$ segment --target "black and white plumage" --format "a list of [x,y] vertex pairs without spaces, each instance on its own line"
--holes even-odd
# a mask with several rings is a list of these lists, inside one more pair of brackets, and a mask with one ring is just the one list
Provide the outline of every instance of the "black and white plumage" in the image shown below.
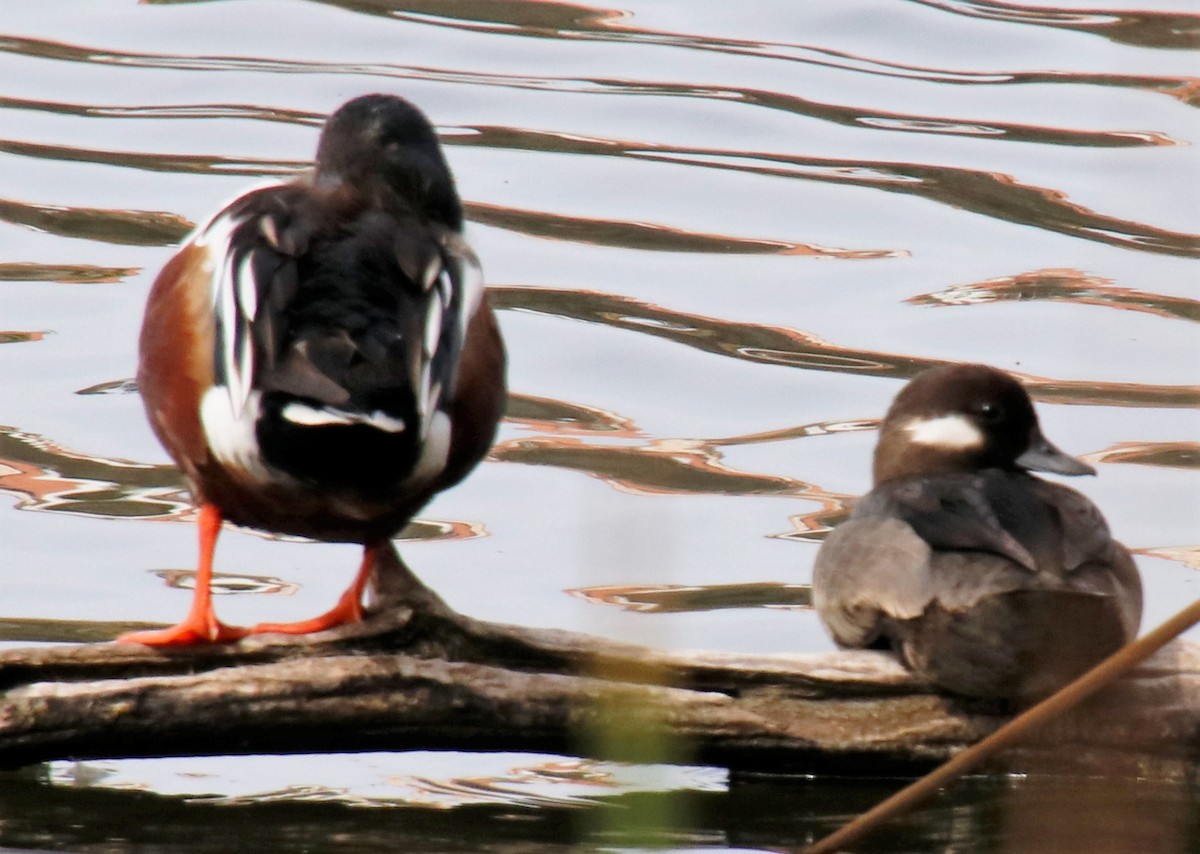
[[197,240],[222,260],[212,291],[215,334],[214,382],[201,403],[201,418],[211,449],[223,463],[280,483],[292,479],[333,488],[348,487],[363,493],[433,481],[446,465],[451,429],[442,401],[454,398],[456,369],[465,340],[467,321],[478,308],[483,286],[476,258],[457,231],[379,213],[357,217],[350,235],[305,226],[309,195],[290,187],[257,190],[237,200],[203,229]]
[[[142,332],[139,383],[153,427],[183,471],[202,512],[262,530],[364,544],[368,551],[347,612],[354,619],[373,550],[399,530],[435,493],[456,483],[483,457],[491,443],[505,403],[504,350],[483,290],[478,260],[462,236],[462,206],[433,128],[417,108],[396,96],[368,95],[348,102],[331,117],[322,132],[313,174],[294,183],[255,189],[237,198],[201,227],[159,275],[149,299]],[[211,618],[212,632],[192,626],[161,636],[134,636],[143,643],[174,643],[237,636]]]
[[1100,511],[1080,492],[1029,475],[1030,469],[1075,475],[1094,472],[1044,439],[1026,391],[1009,375],[981,365],[955,365],[923,372],[902,391],[886,415],[875,457],[875,487],[823,543],[814,568],[814,605],[831,636],[842,646],[893,648],[909,668],[946,692],[1025,703],[1053,692],[1136,636],[1142,605],[1141,583],[1130,553],[1112,537]]

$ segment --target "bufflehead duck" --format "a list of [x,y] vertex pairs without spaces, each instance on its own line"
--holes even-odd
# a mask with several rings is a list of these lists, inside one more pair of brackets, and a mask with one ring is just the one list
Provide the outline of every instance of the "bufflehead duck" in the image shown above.
[[[246,192],[201,226],[159,274],[149,295],[140,340],[139,385],[152,428],[185,476],[199,511],[200,556],[191,612],[170,629],[128,634],[119,639],[156,646],[233,641],[250,633],[318,631],[362,618],[362,599],[377,553],[433,495],[457,483],[479,462],[492,444],[506,398],[504,347],[482,286],[478,260],[462,236],[463,208],[434,130],[420,110],[401,98],[376,94],[353,99],[330,116],[319,138],[314,172],[301,180]],[[364,545],[364,557],[354,582],[330,612],[298,624],[262,624],[251,629],[222,624],[213,613],[210,588],[213,550],[223,520],[270,532]]]
[[1081,492],[1034,477],[1030,470],[1069,475],[1095,474],[1092,467],[1058,449],[1043,436],[1029,396],[1012,376],[984,365],[949,365],[922,372],[901,391],[886,414],[875,453],[872,490],[824,541],[814,566],[813,601],[823,623],[839,646],[892,648],[910,670],[946,692],[1027,704],[1053,692],[1137,636],[1142,607],[1141,580],[1128,550],[1112,538],[1101,512]]

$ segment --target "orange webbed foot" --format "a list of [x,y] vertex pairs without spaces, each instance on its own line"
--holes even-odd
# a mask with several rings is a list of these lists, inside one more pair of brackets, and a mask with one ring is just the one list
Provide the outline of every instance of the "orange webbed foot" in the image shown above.
[[312,619],[288,623],[260,623],[251,628],[248,633],[253,634],[270,634],[274,633],[298,635],[307,634],[323,631],[347,624],[361,622],[363,617],[363,610],[357,592],[352,590],[347,592],[331,610]]
[[376,557],[379,545],[365,547],[362,561],[354,581],[331,610],[312,619],[290,623],[264,623],[256,625],[249,631],[253,634],[263,634],[276,633],[297,635],[315,633],[348,624],[361,622],[363,618],[362,600]]
[[188,619],[168,629],[132,632],[121,635],[115,641],[119,643],[138,643],[154,647],[190,646],[204,644],[227,643],[239,640],[251,633],[247,628],[222,623],[214,618],[210,621],[200,621]]
[[136,643],[158,647],[183,646],[235,642],[250,633],[247,628],[222,623],[213,611],[211,586],[213,556],[222,521],[220,510],[213,504],[204,504],[199,508],[198,527],[200,542],[200,558],[194,581],[193,601],[187,616],[177,625],[166,629],[125,633],[115,640],[119,643]]

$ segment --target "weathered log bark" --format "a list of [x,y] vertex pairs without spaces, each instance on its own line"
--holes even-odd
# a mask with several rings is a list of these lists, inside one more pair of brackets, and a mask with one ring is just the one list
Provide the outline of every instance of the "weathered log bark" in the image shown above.
[[[853,774],[911,773],[923,770],[994,729],[1007,718],[1005,710],[933,694],[882,653],[850,652],[816,655],[748,655],[654,650],[562,631],[519,628],[459,616],[415,580],[394,555],[379,575],[378,606],[366,623],[307,638],[259,637],[234,645],[165,652],[114,643],[0,651],[0,765],[10,767],[49,759],[413,749],[522,750],[618,759],[716,764],[737,770]],[[1200,648],[1178,641],[1126,679],[1004,758],[1009,770],[1083,771],[1175,778],[1187,775],[1200,745]]]

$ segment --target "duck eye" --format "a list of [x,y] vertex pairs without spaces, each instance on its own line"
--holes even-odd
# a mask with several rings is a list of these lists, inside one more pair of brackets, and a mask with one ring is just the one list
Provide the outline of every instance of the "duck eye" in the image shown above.
[[1000,404],[988,401],[980,403],[976,408],[976,412],[982,422],[989,424],[994,424],[1000,422],[1004,416],[1004,409]]

